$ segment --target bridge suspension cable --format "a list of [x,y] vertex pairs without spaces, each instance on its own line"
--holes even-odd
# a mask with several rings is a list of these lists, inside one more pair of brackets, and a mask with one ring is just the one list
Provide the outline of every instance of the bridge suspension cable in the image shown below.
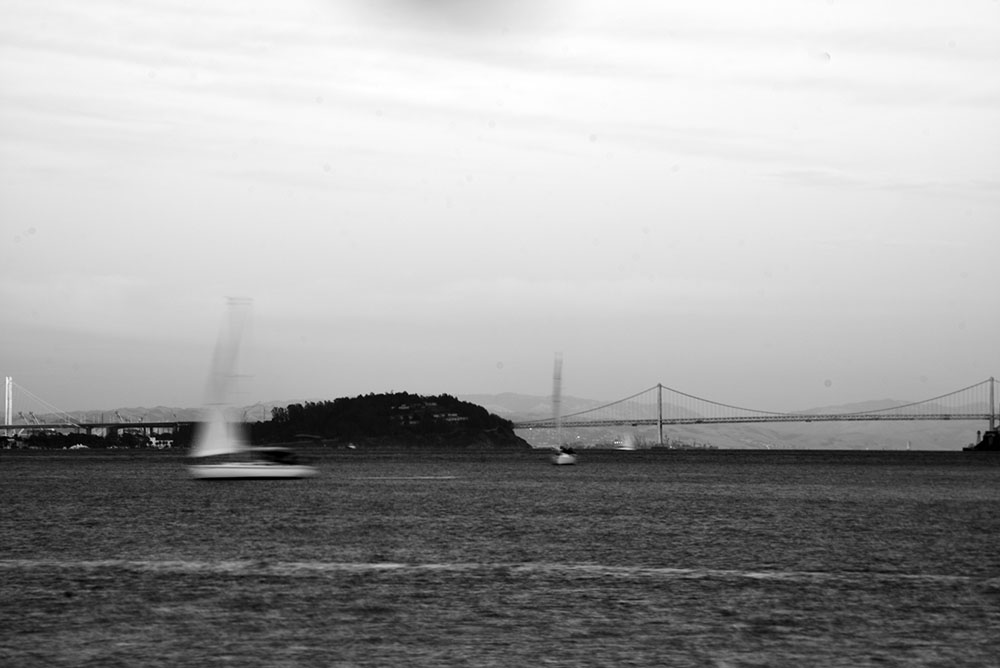
[[[867,411],[802,412],[786,413],[747,408],[703,398],[659,384],[619,400],[592,408],[561,416],[560,427],[590,427],[624,425],[658,425],[662,431],[663,424],[690,424],[713,423],[843,421],[988,419],[991,430],[995,428],[998,411],[996,392],[997,381],[992,377],[984,381],[928,399]],[[516,428],[550,428],[555,426],[550,418],[516,423]]]
[[10,377],[6,377],[5,392],[5,424],[12,425],[13,415],[13,407],[15,391],[26,396],[46,409],[46,411],[58,417],[60,422],[80,427],[80,423],[67,412],[51,404],[24,387],[17,383]]
[[897,406],[854,412],[850,415],[888,415],[892,414],[921,415],[934,415],[955,414],[963,411],[971,414],[982,413],[995,413],[996,407],[994,399],[994,387],[997,381],[993,377],[967,387],[924,400],[902,404]]

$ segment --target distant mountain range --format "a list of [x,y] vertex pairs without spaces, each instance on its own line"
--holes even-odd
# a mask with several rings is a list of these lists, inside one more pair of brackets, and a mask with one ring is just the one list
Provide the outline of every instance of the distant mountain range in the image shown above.
[[[885,449],[958,450],[975,440],[977,430],[985,430],[985,423],[962,421],[888,421],[884,422],[831,422],[669,426],[664,428],[665,440],[686,444],[704,444],[722,448]],[[482,406],[491,413],[514,422],[542,419],[552,415],[551,397],[510,393],[496,394],[464,394],[456,398]],[[156,407],[128,407],[98,411],[76,411],[68,414],[75,420],[91,422],[117,420],[136,422],[196,421],[201,419],[201,408]],[[598,444],[607,445],[625,436],[650,444],[659,442],[655,427],[637,428],[617,428],[565,430],[562,437],[579,442],[582,446]],[[798,412],[807,415],[872,411],[905,405],[911,402],[888,399],[882,399],[832,406],[819,407]],[[252,422],[270,420],[272,408],[321,399],[303,400],[275,400],[233,409],[233,417]],[[605,402],[571,396],[562,396],[562,414],[569,415],[602,406]],[[521,436],[536,446],[550,445],[555,430],[535,430]],[[52,415],[37,415],[40,421],[54,421],[65,418]]]
[[[525,421],[541,419],[552,416],[552,397],[511,393],[496,394],[470,394],[458,396],[462,400],[474,403],[501,417],[514,421]],[[116,420],[142,422],[197,421],[201,416],[201,408],[156,406],[152,407],[122,407],[107,410],[73,411],[66,414],[76,420],[92,422]],[[851,413],[884,409],[904,405],[910,402],[882,399],[841,405],[812,408],[798,413],[807,414]],[[323,399],[275,400],[232,409],[234,414],[242,414],[244,420],[252,422],[270,420],[273,408],[283,408],[291,404],[312,401],[323,401]],[[570,415],[602,406],[607,402],[571,396],[562,396],[562,415]],[[680,407],[673,406],[670,415],[696,414]],[[61,419],[54,414],[39,414],[38,418],[43,421],[56,421]]]
[[[112,422],[116,421],[141,423],[146,422],[189,422],[202,420],[202,408],[155,406],[157,407],[123,407],[115,409],[102,410],[73,411],[57,414],[36,414],[37,419],[42,422],[54,422],[63,421],[68,417],[81,422]],[[232,409],[235,418],[241,415],[247,421],[257,421],[270,419],[272,407],[287,406],[291,402],[276,402]]]
[[[477,404],[485,408],[490,412],[513,421],[523,421],[541,419],[552,416],[553,411],[551,397],[511,393],[493,394],[476,394],[460,395],[460,399]],[[607,404],[605,402],[570,396],[561,396],[561,403],[562,414],[567,415],[592,409]]]

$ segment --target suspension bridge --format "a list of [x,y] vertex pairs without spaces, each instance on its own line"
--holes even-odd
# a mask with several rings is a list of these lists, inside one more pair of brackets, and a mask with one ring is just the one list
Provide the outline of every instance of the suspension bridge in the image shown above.
[[[827,413],[815,412],[782,413],[740,407],[699,397],[659,384],[625,398],[582,411],[535,420],[514,421],[514,429],[548,429],[627,426],[657,426],[662,440],[662,427],[672,425],[701,425],[747,423],[790,423],[863,421],[964,420],[988,422],[990,431],[995,430],[1000,409],[998,403],[997,380],[992,377],[973,385],[927,399],[868,411]],[[0,431],[51,429],[65,429],[83,431],[98,429],[172,427],[189,422],[178,420],[136,423],[136,419],[99,420],[81,420],[48,404],[7,377],[5,392],[5,419]],[[43,415],[13,413],[13,395],[15,389],[48,408]]]
[[997,381],[992,377],[973,385],[928,399],[868,411],[827,413],[815,412],[782,413],[739,407],[699,397],[658,384],[641,392],[619,400],[579,412],[542,419],[515,422],[514,429],[548,429],[625,426],[658,426],[662,440],[662,427],[669,425],[688,425],[852,421],[973,420],[988,421],[991,432],[997,426]]

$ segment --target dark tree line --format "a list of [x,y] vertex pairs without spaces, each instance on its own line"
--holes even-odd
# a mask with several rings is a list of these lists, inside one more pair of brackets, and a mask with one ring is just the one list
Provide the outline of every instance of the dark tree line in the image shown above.
[[501,434],[505,437],[520,440],[514,435],[511,422],[490,413],[480,406],[460,400],[448,394],[427,397],[404,392],[378,394],[372,393],[352,398],[339,398],[332,401],[310,402],[273,408],[271,421],[251,424],[251,438],[254,443],[280,442],[306,437],[346,442],[378,439],[420,441],[444,437],[467,437],[486,433]]

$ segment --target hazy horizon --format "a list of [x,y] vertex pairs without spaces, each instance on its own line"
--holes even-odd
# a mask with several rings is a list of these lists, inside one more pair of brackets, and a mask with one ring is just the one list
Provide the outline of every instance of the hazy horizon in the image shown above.
[[[47,405],[46,398],[22,394],[15,380],[14,414],[16,423],[20,420],[18,412],[26,413],[30,410],[40,416],[51,412],[80,413],[93,413],[120,410],[125,411],[170,409],[199,411],[205,407],[205,402],[172,405],[160,404],[153,405],[125,404],[85,408],[65,408]],[[939,395],[924,397],[872,397],[836,404],[805,406],[778,412],[799,413],[825,409],[841,409],[861,406],[858,410],[873,410],[877,408],[936,399]],[[541,394],[506,392],[496,393],[457,393],[444,391],[433,394],[448,394],[462,400],[482,404],[483,399],[501,399],[505,396],[537,400],[546,409],[532,411],[512,409],[504,409],[498,414],[510,413],[514,414],[545,413],[551,409],[551,394]],[[265,411],[259,419],[269,419],[266,407],[317,401],[331,401],[341,398],[353,398],[371,393],[364,392],[350,395],[273,397],[248,403],[227,403],[230,410],[249,409],[264,407]],[[561,394],[564,412],[587,410],[605,404],[612,404],[627,397],[587,397]],[[670,391],[677,388],[664,388],[664,405],[672,405]],[[373,393],[410,392],[404,389],[392,389]],[[125,412],[122,417],[135,418],[134,413]],[[745,406],[740,408],[754,409],[761,407]],[[429,393],[410,393],[434,396]],[[255,415],[248,410],[248,417]],[[699,397],[710,401],[711,397]]]
[[232,404],[393,391],[451,395],[551,392],[553,354],[562,352],[564,394],[611,401],[660,383],[714,401],[779,413],[876,399],[923,400],[999,375],[995,341],[1000,322],[996,283],[1000,223],[1000,2],[974,0],[957,7],[926,1],[779,0],[760,7],[729,0],[657,2],[399,0],[267,3],[10,0],[0,32],[0,372],[62,411],[201,404],[226,296],[250,297],[255,307]]

